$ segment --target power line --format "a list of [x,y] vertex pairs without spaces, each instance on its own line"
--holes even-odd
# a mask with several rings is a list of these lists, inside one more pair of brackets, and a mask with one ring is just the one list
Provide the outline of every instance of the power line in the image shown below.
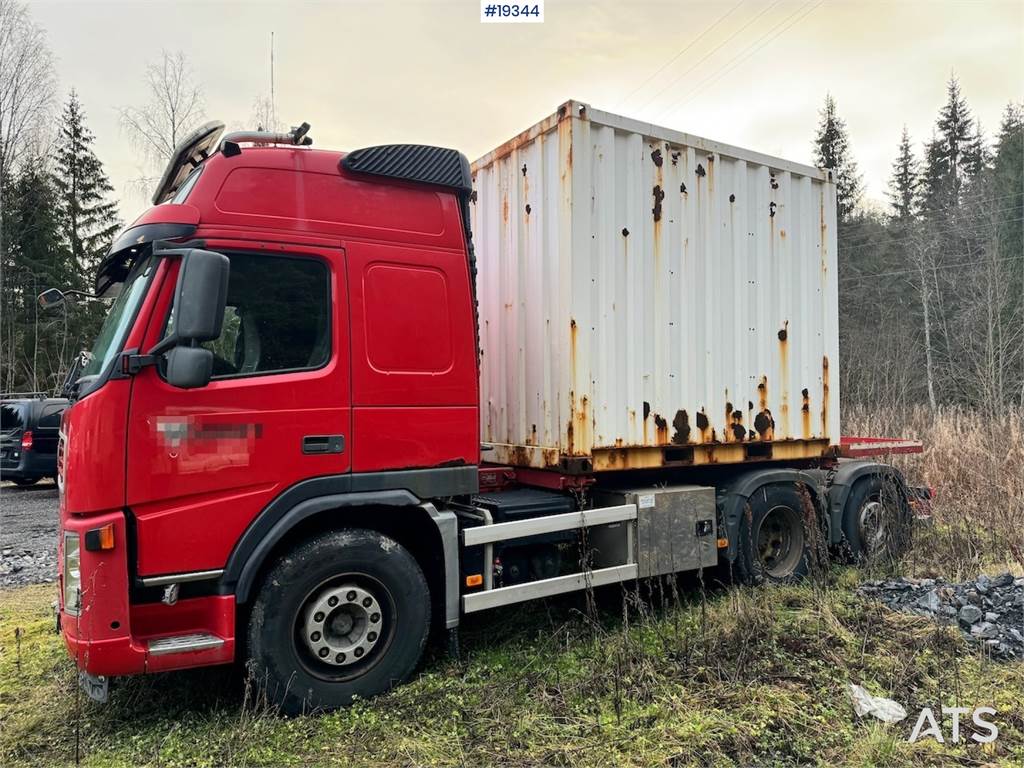
[[[958,203],[929,209],[923,213],[931,214],[984,204],[1012,198],[1020,198],[1024,201],[1024,192],[1018,192],[999,196],[989,198],[983,198],[984,193],[963,199]],[[841,225],[846,233],[862,231],[876,225],[880,226],[882,222],[866,221],[862,222],[846,223]],[[1005,211],[1021,210],[1021,206],[1015,205],[999,211],[986,211],[986,213],[997,213]]]
[[[957,235],[976,236],[988,230],[994,230],[1004,224],[1024,221],[1024,217],[994,222],[978,222],[974,225],[958,227],[952,234]],[[861,243],[843,248],[842,253],[847,254],[853,252],[858,252],[868,249],[876,249],[893,244],[905,242],[917,239],[919,235],[910,235],[905,237],[889,239],[883,243]]]
[[644,88],[647,84],[675,62],[705,36],[708,34],[743,5],[746,0],[742,0],[738,3],[699,34],[687,45],[657,70],[649,76],[638,86],[621,100],[623,104]]
[[[839,279],[839,283],[860,280],[904,275],[909,274],[916,274],[922,271],[933,272],[965,267],[983,265],[988,262],[975,260],[977,261],[963,262],[955,264],[930,266],[923,269],[916,268],[878,273],[870,273],[847,276]],[[1012,256],[992,260],[996,263],[1019,261],[1024,261],[1024,256]]]
[[695,70],[699,66],[737,36],[744,31],[759,19],[780,4],[783,0],[777,0],[757,14],[687,69],[671,81],[663,88],[646,101],[639,109],[644,109],[671,87],[675,85],[684,77]]
[[[841,224],[840,229],[845,237],[858,237],[861,233],[872,232],[874,228],[883,229],[887,226],[885,222],[865,222],[854,224]],[[1021,212],[1024,208],[1020,206],[1013,205],[1008,207],[984,211],[984,215],[991,216],[1007,213]],[[937,212],[944,209],[936,209]],[[966,226],[974,226],[970,224]]]
[[[966,227],[960,227],[954,232],[948,234],[970,236],[977,236],[988,230],[994,230],[1004,223],[1016,223],[1024,219],[1018,218],[997,222],[979,223]],[[918,239],[918,234],[897,238],[892,238],[882,243],[860,243],[843,248],[844,253],[858,252],[869,249],[875,249],[894,244],[902,243]]]
[[[788,16],[734,57],[730,66],[728,61],[724,66],[704,80],[679,101],[667,109],[662,110],[659,115],[668,113],[683,106],[694,98],[708,86],[730,72],[769,44],[822,5],[825,0],[819,0],[812,6],[808,8],[813,0],[809,1]],[[744,55],[748,50],[750,54]]]

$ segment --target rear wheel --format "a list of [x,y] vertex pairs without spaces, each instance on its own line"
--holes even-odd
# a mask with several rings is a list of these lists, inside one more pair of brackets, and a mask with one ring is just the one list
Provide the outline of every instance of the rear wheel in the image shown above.
[[383,692],[407,677],[419,662],[428,637],[430,622],[430,598],[427,583],[417,562],[405,548],[379,532],[361,529],[345,529],[325,533],[305,542],[281,558],[265,578],[251,612],[248,637],[250,674],[257,686],[266,686],[267,695],[286,715],[345,706],[357,696],[365,698]]
[[747,507],[749,513],[740,523],[739,550],[736,564],[741,579],[748,584],[775,582],[784,583],[800,579],[807,574],[809,562],[808,538],[802,512],[803,502],[795,486],[779,484],[761,487],[750,497]]
[[843,508],[842,528],[851,556],[858,562],[864,563],[897,558],[909,547],[911,535],[911,510],[906,500],[893,480],[879,475],[873,475],[859,479],[853,486]]

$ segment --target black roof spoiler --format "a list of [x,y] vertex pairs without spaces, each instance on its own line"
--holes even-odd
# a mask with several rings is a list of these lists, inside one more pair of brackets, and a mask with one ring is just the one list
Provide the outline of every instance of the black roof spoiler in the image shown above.
[[152,204],[157,205],[163,203],[173,195],[191,172],[214,152],[225,126],[223,122],[211,121],[204,124],[194,131],[176,146],[152,198]]
[[186,238],[194,234],[198,226],[188,223],[158,222],[149,222],[128,228],[118,236],[98,267],[94,285],[95,294],[102,297],[114,285],[124,281],[139,255],[146,246],[157,240]]
[[388,144],[358,149],[348,153],[341,161],[341,167],[347,171],[421,183],[433,184],[454,189],[464,196],[472,192],[472,179],[469,162],[458,150],[432,146],[407,144]]

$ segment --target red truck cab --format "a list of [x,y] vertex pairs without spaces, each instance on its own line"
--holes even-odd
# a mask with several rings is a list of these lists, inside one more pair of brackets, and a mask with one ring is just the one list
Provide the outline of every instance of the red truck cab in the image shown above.
[[[99,271],[97,290],[119,293],[78,382],[77,400],[64,417],[60,450],[61,522],[61,628],[70,651],[84,670],[97,678],[231,661],[235,655],[239,603],[248,601],[271,555],[294,537],[295,521],[275,532],[303,501],[333,499],[335,509],[358,504],[363,516],[411,506],[402,525],[415,541],[408,548],[428,547],[439,532],[419,500],[476,492],[479,439],[475,306],[466,212],[470,184],[468,163],[455,151],[413,146],[388,146],[346,154],[278,143],[219,142],[222,125],[206,125],[180,147],[152,207],[118,238]],[[209,350],[209,382],[200,388],[181,388],[168,380],[168,358],[147,353],[175,334],[176,285],[190,252],[198,250],[224,255],[230,265],[221,333],[213,341],[182,340],[181,345]]]

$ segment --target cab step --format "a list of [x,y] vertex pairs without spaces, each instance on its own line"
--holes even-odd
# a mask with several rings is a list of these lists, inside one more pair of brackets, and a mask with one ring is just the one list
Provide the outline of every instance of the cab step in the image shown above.
[[148,646],[148,653],[154,656],[204,650],[220,647],[225,643],[224,639],[209,633],[194,633],[183,635],[163,637],[149,641]]

